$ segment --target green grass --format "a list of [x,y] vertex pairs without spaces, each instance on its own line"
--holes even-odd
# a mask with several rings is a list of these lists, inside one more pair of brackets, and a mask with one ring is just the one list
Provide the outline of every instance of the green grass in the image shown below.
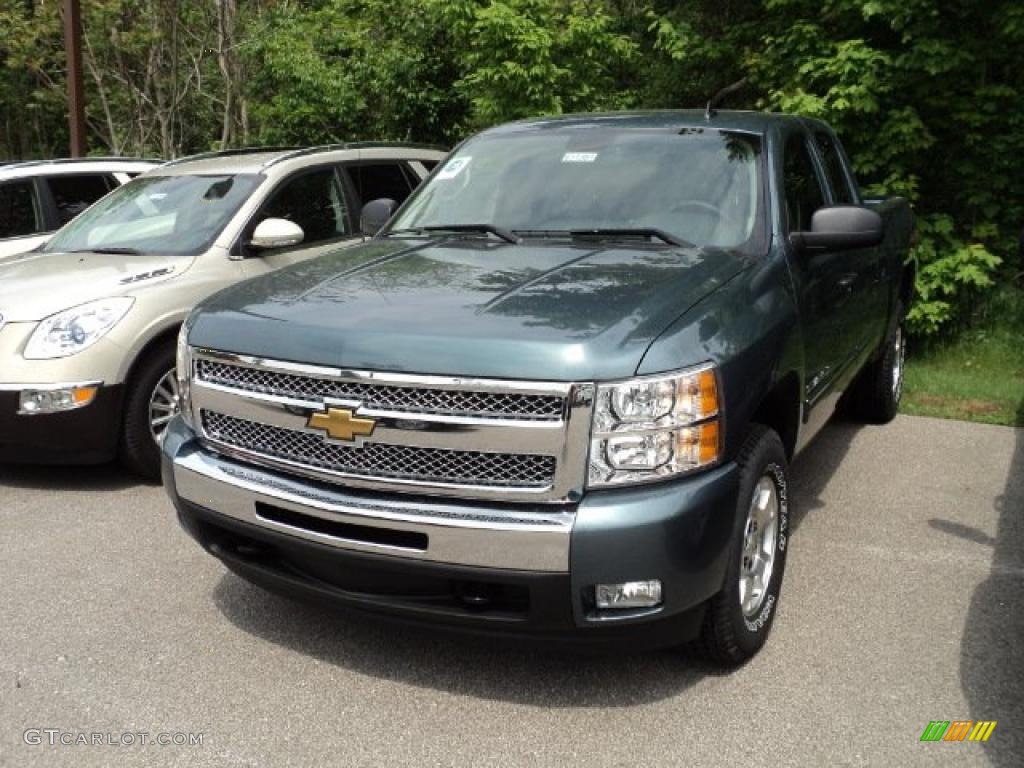
[[1011,289],[1000,293],[988,302],[976,324],[951,340],[911,341],[906,369],[904,394],[901,409],[904,413],[1008,425],[1024,426],[1024,294]]

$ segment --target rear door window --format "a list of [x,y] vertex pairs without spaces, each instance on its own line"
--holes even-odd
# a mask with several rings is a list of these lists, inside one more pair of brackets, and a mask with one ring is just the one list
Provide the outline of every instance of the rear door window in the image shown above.
[[58,224],[64,225],[118,185],[109,174],[80,174],[47,177],[46,181],[58,216]]
[[303,246],[338,238],[350,234],[346,204],[342,188],[334,168],[330,167],[304,173],[287,181],[273,194],[261,210],[256,222],[269,218],[283,218],[298,224],[304,231]]
[[408,197],[414,187],[409,178],[410,173],[403,167],[403,163],[397,162],[350,165],[346,169],[350,176],[360,204],[364,205],[374,199],[389,198],[400,204]]
[[845,165],[837,140],[826,132],[820,131],[815,134],[815,139],[824,162],[825,167],[833,193],[835,204],[855,204],[855,198],[845,169]]
[[788,228],[789,232],[809,231],[811,225],[811,218],[814,212],[825,205],[823,190],[804,136],[795,132],[786,142],[784,156],[784,186]]
[[0,185],[0,238],[6,238],[26,236],[43,232],[44,228],[40,208],[33,185],[30,181],[16,181]]

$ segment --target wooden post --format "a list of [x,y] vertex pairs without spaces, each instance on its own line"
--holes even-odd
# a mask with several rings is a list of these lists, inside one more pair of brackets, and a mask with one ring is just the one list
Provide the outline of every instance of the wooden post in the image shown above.
[[81,42],[81,13],[79,0],[64,0],[63,7],[64,36],[67,62],[67,76],[70,152],[71,157],[82,157],[86,154]]

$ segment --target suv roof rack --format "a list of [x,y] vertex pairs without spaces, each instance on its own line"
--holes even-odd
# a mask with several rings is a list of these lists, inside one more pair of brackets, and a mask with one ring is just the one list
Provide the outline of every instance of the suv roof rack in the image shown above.
[[0,167],[8,168],[17,167],[30,167],[44,165],[54,165],[99,162],[137,162],[162,163],[162,159],[116,156],[91,156],[79,158],[66,158],[0,161]]
[[193,161],[260,153],[281,153],[261,164],[261,170],[291,159],[322,152],[372,148],[385,148],[396,147],[414,149],[424,149],[445,152],[449,151],[441,146],[422,143],[403,142],[360,141],[358,142],[342,142],[304,147],[288,146],[262,146],[224,149],[191,155],[173,160],[164,164],[165,167]]
[[293,145],[290,146],[241,147],[210,151],[189,155],[174,159],[164,163],[164,167],[176,165],[186,162],[248,154],[275,152],[289,152],[302,149]]

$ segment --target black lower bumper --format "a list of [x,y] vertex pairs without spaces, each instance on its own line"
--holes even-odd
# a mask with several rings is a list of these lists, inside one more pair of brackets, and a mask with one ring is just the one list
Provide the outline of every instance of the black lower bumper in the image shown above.
[[101,387],[92,403],[79,409],[48,414],[18,415],[20,393],[16,391],[0,391],[0,463],[81,464],[95,464],[104,463],[114,458],[117,451],[123,406],[123,385]]

